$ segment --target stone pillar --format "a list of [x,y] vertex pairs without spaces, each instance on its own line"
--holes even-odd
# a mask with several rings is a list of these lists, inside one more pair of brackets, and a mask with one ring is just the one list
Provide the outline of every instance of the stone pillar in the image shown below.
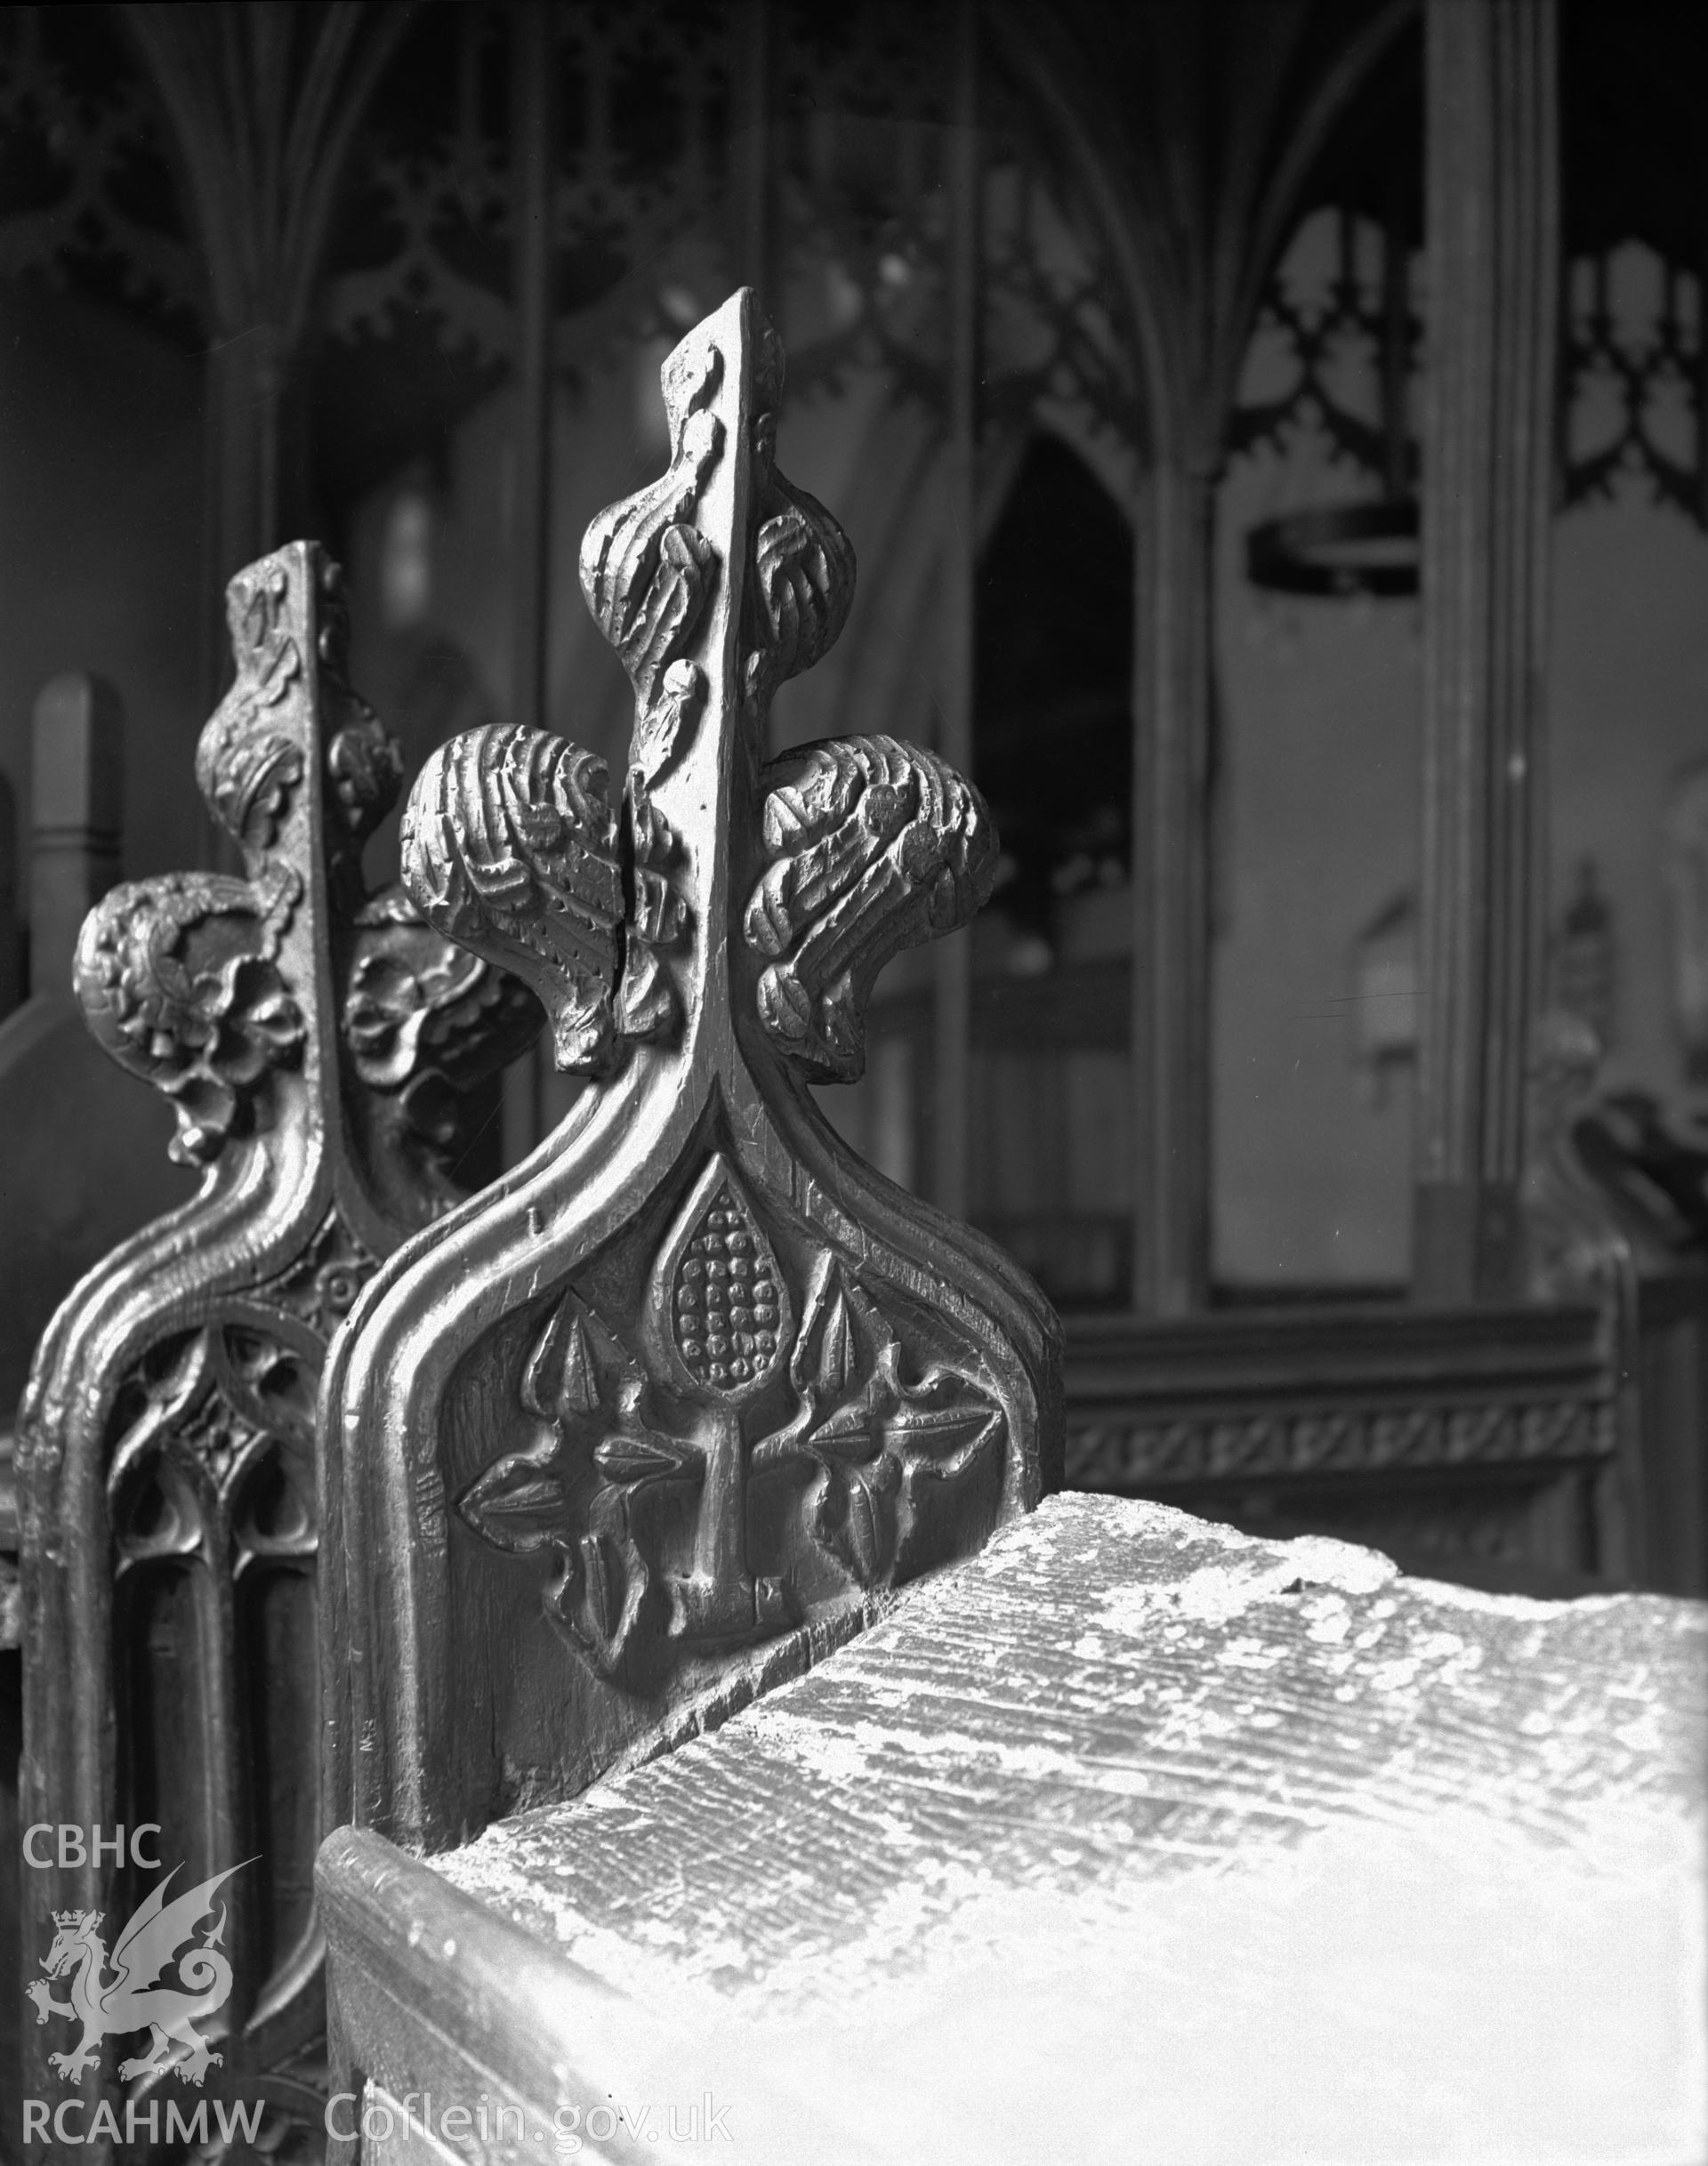
[[[512,12],[511,126],[512,246],[512,310],[515,334],[515,491],[512,550],[512,720],[524,728],[545,728],[550,689],[553,348],[556,319],[555,105],[551,85],[557,54],[553,12],[544,0],[525,0]],[[504,1163],[514,1164],[534,1148],[544,1131],[545,1053],[536,1044],[514,1065],[504,1081],[502,1116]]]
[[1558,64],[1555,0],[1429,0],[1427,13],[1428,334],[1423,421],[1423,638],[1422,958],[1414,1292],[1422,1300],[1495,1300],[1518,1292],[1521,1276],[1517,1200],[1522,1162],[1527,1043],[1544,926],[1543,737],[1559,267]]
[[512,281],[517,397],[515,516],[512,540],[512,720],[525,728],[545,727],[550,648],[552,343],[555,326],[553,195],[555,170],[552,79],[556,55],[552,12],[541,0],[528,0],[514,12],[512,39]]
[[1208,1139],[1209,1052],[1208,764],[1211,717],[1211,532],[1214,463],[1206,427],[1160,449],[1141,482],[1136,503],[1133,682],[1134,748],[1132,833],[1133,965],[1131,1020],[1136,1147],[1132,1305],[1142,1315],[1179,1316],[1202,1306],[1207,1292],[1210,1172]]
[[0,772],[0,1020],[17,1006],[22,994],[21,971],[22,954],[18,904],[18,840],[15,795],[10,780]]
[[29,980],[31,994],[71,996],[73,957],[85,915],[118,879],[123,797],[123,714],[117,693],[101,678],[69,672],[50,680],[38,696],[34,711],[29,923]]
[[[181,7],[133,0],[117,11],[136,47],[173,135],[184,210],[200,249],[207,283],[206,512],[211,603],[241,568],[311,524],[307,366],[326,235],[338,206],[350,151],[379,77],[412,17],[407,0],[305,9],[274,0]],[[208,704],[228,680],[223,620],[211,605],[204,627]],[[205,847],[236,870],[226,843],[209,827]]]
[[[948,428],[947,527],[945,541],[938,751],[963,773],[973,772],[973,711],[976,630],[977,514],[983,166],[978,93],[979,45],[976,0],[957,0],[951,26],[952,100],[947,153],[948,209],[945,407]],[[932,959],[934,976],[931,1180],[931,1199],[951,1217],[966,1217],[971,1199],[972,951],[971,928],[938,943]]]

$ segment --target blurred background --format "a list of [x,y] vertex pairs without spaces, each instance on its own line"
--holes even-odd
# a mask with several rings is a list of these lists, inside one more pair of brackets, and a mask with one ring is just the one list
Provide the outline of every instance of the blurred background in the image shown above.
[[[232,571],[289,536],[319,536],[348,568],[357,683],[402,740],[407,770],[455,729],[518,718],[624,758],[628,687],[580,602],[574,565],[586,519],[665,463],[657,366],[677,336],[741,281],[758,286],[790,355],[779,458],[850,533],[860,592],[840,647],[777,705],[775,745],[882,729],[970,761],[1004,838],[1001,890],[969,936],[895,963],[879,988],[865,1081],[820,1094],[826,1114],[891,1178],[981,1224],[1040,1278],[1068,1324],[1071,1482],[1169,1498],[1263,1529],[1348,1532],[1445,1574],[1549,1592],[1605,1584],[1708,1587],[1703,1435],[1707,1142],[1691,1095],[1708,1069],[1708,504],[1702,11],[1624,0],[987,0],[289,6],[0,8],[0,952],[2,1426],[52,1304],[115,1237],[182,1192],[150,1094],[89,1076],[52,932],[31,932],[32,873],[69,849],[103,882],[214,861],[191,751],[228,673],[219,594]],[[482,1145],[487,1174],[522,1155],[567,1107],[567,1085],[528,1062],[510,1075]],[[56,718],[73,710],[116,779],[60,774]]]

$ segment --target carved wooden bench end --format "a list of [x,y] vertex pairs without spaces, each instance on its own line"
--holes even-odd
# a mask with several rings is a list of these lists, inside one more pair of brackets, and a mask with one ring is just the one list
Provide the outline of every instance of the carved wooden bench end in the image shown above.
[[[27,1681],[22,1821],[103,1831],[109,1848],[24,1873],[26,1956],[39,1962],[63,1915],[105,1913],[117,1935],[149,1886],[134,1869],[150,1855],[179,1871],[174,1896],[208,1881],[233,1979],[207,2025],[222,2057],[192,2078],[238,2097],[293,2100],[318,2124],[312,2094],[282,2072],[313,2046],[323,2022],[319,1937],[310,1903],[320,1720],[314,1578],[319,1532],[316,1391],[326,1342],[377,1260],[457,1200],[458,1091],[523,1049],[538,1029],[538,1007],[516,983],[435,933],[400,890],[365,892],[361,846],[399,793],[396,746],[344,680],[338,569],[306,542],[249,567],[228,590],[237,681],[202,733],[196,777],[213,814],[242,850],[244,875],[191,872],[114,888],[84,922],[75,984],[91,1031],[117,1062],[164,1093],[177,1116],[171,1155],[203,1173],[193,1198],[117,1248],[76,1286],[39,1343],[17,1433]],[[84,2049],[44,2016],[27,2027],[33,2095],[52,2100],[70,2076],[45,2057]],[[113,1862],[113,1830],[152,1823],[146,1847]],[[125,2072],[146,2090],[165,2074],[134,2047]],[[98,2041],[86,2113],[104,2081]]]
[[636,713],[626,775],[614,792],[600,761],[560,737],[495,726],[452,740],[423,769],[405,813],[405,881],[434,927],[526,980],[548,1008],[556,1063],[595,1083],[531,1160],[400,1257],[371,1284],[328,1372],[327,1422],[349,1569],[326,1643],[351,1696],[331,1730],[338,1814],[438,1848],[521,1802],[572,1792],[610,1766],[705,1719],[859,1621],[898,1582],[972,1550],[1054,1484],[1061,1438],[1059,1328],[1038,1291],[989,1243],[894,1188],[854,1157],[818,1112],[807,1085],[860,1075],[864,1006],[877,970],[900,947],[963,926],[990,890],[996,841],[979,793],[934,755],[881,736],[813,745],[761,765],[770,695],[830,648],[853,599],[854,554],[832,516],[777,471],[773,446],[783,353],[745,290],[687,335],[662,367],[673,458],[660,480],[595,519],[581,552],[584,595],[632,680]]

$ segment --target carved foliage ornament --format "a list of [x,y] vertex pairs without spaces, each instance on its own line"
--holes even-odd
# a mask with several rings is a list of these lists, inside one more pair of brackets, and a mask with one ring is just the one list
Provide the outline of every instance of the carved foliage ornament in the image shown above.
[[[316,1397],[326,1343],[382,1257],[459,1198],[450,1173],[462,1125],[458,1094],[527,1044],[538,1028],[538,1006],[515,981],[432,930],[400,890],[369,897],[361,882],[360,849],[399,792],[397,749],[343,676],[344,617],[336,570],[312,544],[297,544],[240,572],[227,594],[236,681],[201,735],[195,770],[209,809],[242,851],[243,876],[188,873],[116,888],[85,921],[75,982],[93,1035],[118,1063],[165,1094],[177,1114],[173,1155],[205,1169],[198,1194],[113,1252],[70,1294],[40,1347],[19,1418],[23,1580],[33,1618],[26,1782],[33,1817],[108,1825],[154,1820],[220,1871],[254,1856],[266,1899],[235,1908],[228,1944],[237,1979],[229,2068],[275,2076],[322,2028],[318,1939],[307,1901],[316,1832],[298,1780],[318,1750],[312,1622],[319,1526]],[[30,1900],[111,1896],[93,1865],[36,1877]],[[192,1758],[161,1744],[199,1726]]]
[[[395,1093],[405,1125],[419,1105],[431,1107],[414,1126],[441,1163],[453,1140],[439,1083],[448,1061],[463,1088],[471,1078],[460,1048],[479,1043],[482,1072],[525,1043],[534,1027],[532,1005],[499,973],[473,965],[427,924],[399,888],[369,898],[361,889],[360,847],[395,801],[400,782],[396,745],[342,676],[347,631],[337,568],[304,544],[240,572],[227,593],[237,681],[201,736],[196,776],[213,816],[242,849],[247,878],[192,873],[117,887],[88,916],[80,939],[75,984],[92,1032],[108,1051],[171,1099],[179,1121],[171,1155],[184,1164],[213,1164],[230,1138],[278,1125],[286,1112],[276,1081],[302,1071],[309,1033],[302,998],[317,932],[301,921],[308,882],[325,882],[326,914],[351,930],[338,944],[346,964],[342,1027],[359,1081],[370,1092]],[[311,808],[302,788],[310,763],[323,770]]]
[[997,839],[979,793],[934,755],[882,737],[809,746],[770,765],[762,833],[771,860],[752,894],[743,922],[747,946],[768,960],[759,982],[759,1015],[780,1048],[813,1080],[855,1081],[865,1070],[863,1013],[878,970],[901,948],[963,924],[988,897],[995,866]]
[[[525,1372],[520,1403],[541,1427],[531,1446],[491,1462],[456,1501],[463,1520],[495,1546],[521,1553],[549,1548],[556,1559],[547,1606],[568,1639],[601,1675],[619,1674],[645,1629],[665,1639],[750,1637],[757,1629],[802,1621],[810,1603],[792,1544],[804,1533],[818,1573],[869,1590],[909,1576],[909,1539],[923,1523],[918,1485],[955,1478],[1003,1437],[1005,1414],[997,1394],[979,1378],[935,1362],[909,1380],[898,1337],[873,1297],[830,1252],[818,1255],[797,1320],[786,1272],[739,1180],[721,1153],[713,1151],[656,1260],[645,1297],[639,1358],[572,1288],[547,1317]],[[689,1570],[656,1574],[649,1499],[671,1487],[697,1494],[697,1538]],[[802,1510],[750,1570],[746,1489],[772,1477],[793,1477]]]
[[[636,719],[622,789],[565,739],[495,727],[451,742],[423,771],[405,817],[405,881],[434,927],[528,978],[550,1011],[557,1064],[598,1080],[532,1160],[377,1276],[336,1349],[327,1393],[350,1555],[399,1513],[417,1529],[409,1582],[392,1588],[353,1569],[327,1632],[357,1652],[344,1735],[367,1741],[343,1769],[350,1810],[427,1838],[485,1810],[452,1710],[490,1696],[494,1775],[543,1749],[538,1725],[507,1735],[498,1702],[531,1658],[450,1629],[514,1585],[495,1552],[541,1568],[544,1616],[577,1662],[553,1687],[556,1766],[594,1766],[659,1703],[744,1649],[862,1606],[918,1571],[977,1547],[997,1520],[1035,1502],[1060,1449],[1057,1325],[1036,1290],[987,1243],[885,1184],[851,1155],[819,1115],[805,1083],[860,1075],[864,1007],[878,969],[898,947],[963,926],[990,889],[996,841],[979,793],[932,754],[882,737],[818,745],[761,765],[771,692],[830,648],[852,601],[854,554],[831,515],[776,471],[774,437],[784,356],[745,291],[685,337],[661,370],[672,455],[662,479],[594,520],[581,555],[584,598],[632,681]],[[364,1648],[407,1647],[400,1689],[377,1694]]]

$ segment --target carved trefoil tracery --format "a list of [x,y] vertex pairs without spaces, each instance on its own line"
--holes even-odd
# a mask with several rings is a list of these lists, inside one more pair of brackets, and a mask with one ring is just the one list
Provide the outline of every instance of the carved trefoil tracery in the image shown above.
[[[399,793],[396,746],[344,678],[345,622],[337,570],[312,544],[296,544],[239,573],[227,592],[237,680],[201,736],[196,776],[211,811],[242,851],[243,875],[186,873],[116,888],[85,922],[75,981],[92,1032],[114,1059],[166,1095],[177,1115],[173,1155],[204,1171],[196,1196],[119,1247],[72,1292],[43,1339],[20,1412],[18,1450],[28,1641],[24,1789],[30,1819],[106,1827],[159,1823],[159,1856],[199,1878],[234,1868],[224,1944],[236,1976],[210,2085],[319,2119],[299,2071],[325,2024],[310,1872],[319,1832],[317,1392],[327,1341],[382,1257],[459,1199],[460,1094],[525,1046],[539,1027],[538,1006],[519,984],[434,932],[402,890],[365,891],[361,847]],[[125,1868],[92,1862],[28,1876],[28,1952],[57,1907],[123,1909],[143,1891]],[[32,2055],[63,2041],[28,2025]]]
[[564,738],[495,728],[452,741],[424,768],[405,815],[405,881],[435,926],[528,979],[548,1009],[557,1063],[595,1082],[534,1156],[375,1276],[333,1354],[325,1412],[343,1554],[367,1555],[379,1527],[411,1527],[409,1574],[383,1581],[351,1566],[326,1645],[349,1650],[350,1702],[333,1723],[341,1811],[410,1840],[440,1844],[519,1801],[568,1792],[708,1704],[725,1708],[924,1570],[969,1552],[1053,1479],[1060,1445],[1059,1331],[1037,1290],[989,1243],[892,1188],[851,1155],[818,1114],[807,1085],[860,1074],[863,1008],[878,969],[900,946],[963,927],[990,890],[997,845],[979,793],[933,754],[880,737],[821,745],[761,764],[771,694],[832,645],[853,600],[854,552],[833,517],[775,467],[783,352],[745,290],[686,336],[661,369],[672,454],[663,479],[592,522],[581,557],[584,598],[634,686],[635,727],[621,788]]

